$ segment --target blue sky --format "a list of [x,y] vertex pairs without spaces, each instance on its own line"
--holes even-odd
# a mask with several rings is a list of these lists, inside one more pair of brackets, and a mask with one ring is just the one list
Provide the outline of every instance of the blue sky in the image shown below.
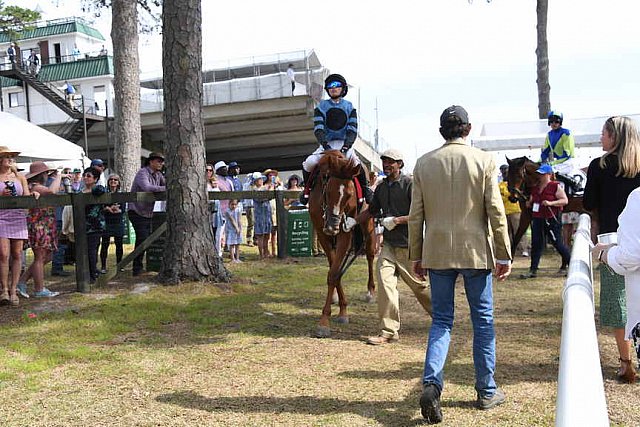
[[[404,152],[411,168],[417,156],[442,144],[437,128],[439,114],[448,105],[461,104],[468,110],[475,130],[480,131],[483,122],[537,120],[535,0],[476,0],[470,5],[467,0],[432,0],[421,2],[391,2],[378,0],[326,1],[319,2],[239,0],[234,2],[203,1],[204,58],[219,60],[313,48],[325,66],[346,76],[347,80],[361,89],[361,116],[372,125],[375,120],[375,103],[377,97],[380,134],[387,144]],[[640,113],[640,79],[638,75],[640,68],[640,3],[636,0],[551,0],[548,27],[552,108],[563,110],[566,117],[589,117]],[[40,2],[42,9],[61,15],[77,13],[78,0],[9,0],[5,3],[33,7]],[[160,36],[142,39],[141,62],[144,71],[161,69]],[[95,25],[109,35],[110,23],[106,13]]]

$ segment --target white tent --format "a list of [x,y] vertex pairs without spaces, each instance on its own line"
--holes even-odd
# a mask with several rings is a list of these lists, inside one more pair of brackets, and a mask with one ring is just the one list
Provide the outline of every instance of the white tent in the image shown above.
[[90,160],[85,155],[83,148],[52,133],[36,125],[9,113],[0,112],[0,145],[7,146],[12,150],[20,152],[17,162],[22,167],[34,161],[45,161],[52,167],[62,167],[83,168],[89,166]]

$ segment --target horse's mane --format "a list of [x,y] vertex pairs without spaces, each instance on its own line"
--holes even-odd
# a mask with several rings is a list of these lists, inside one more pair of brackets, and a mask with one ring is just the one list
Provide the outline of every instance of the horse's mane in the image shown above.
[[327,172],[334,177],[344,179],[351,179],[359,173],[359,166],[353,160],[345,158],[341,152],[337,150],[328,150],[323,153],[318,165],[321,171]]

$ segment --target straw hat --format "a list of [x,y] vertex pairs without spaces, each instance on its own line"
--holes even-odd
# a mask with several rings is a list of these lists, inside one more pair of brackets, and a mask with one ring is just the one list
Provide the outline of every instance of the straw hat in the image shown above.
[[263,175],[267,176],[272,173],[275,173],[273,174],[278,175],[278,171],[274,169],[266,169],[263,173]]
[[37,161],[30,164],[29,173],[25,175],[25,179],[29,179],[42,173],[47,172],[48,174],[53,172],[57,170],[55,168],[51,168],[45,164],[46,163],[39,161]]
[[9,155],[12,157],[16,157],[17,155],[21,153],[16,151],[12,151],[6,146],[0,146],[0,157],[4,157]]

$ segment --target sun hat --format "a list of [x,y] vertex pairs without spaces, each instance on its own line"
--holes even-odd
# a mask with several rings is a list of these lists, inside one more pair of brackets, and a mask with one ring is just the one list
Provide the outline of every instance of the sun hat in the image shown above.
[[165,160],[164,154],[157,152],[151,152],[148,157],[148,161],[155,160],[153,159],[158,159]]
[[536,170],[537,173],[542,174],[550,174],[554,172],[552,166],[548,164],[543,164],[541,167]]
[[278,175],[278,171],[274,169],[266,169],[263,173],[263,175],[267,176],[271,173],[276,173],[274,174]]
[[2,157],[5,155],[11,155],[12,157],[16,157],[16,156],[21,153],[16,151],[12,151],[6,146],[0,146],[0,157]]
[[261,178],[262,178],[262,174],[259,172],[253,172],[251,175],[251,179],[254,180]]
[[223,161],[219,161],[215,163],[214,167],[214,171],[218,171],[221,168],[228,167],[228,165]]
[[399,150],[395,149],[386,149],[380,156],[381,159],[387,158],[391,160],[398,161],[403,161],[403,156],[402,154]]
[[26,179],[29,179],[42,173],[47,172],[48,174],[53,172],[57,170],[55,168],[51,168],[41,161],[37,161],[30,164],[29,171],[25,176]]

